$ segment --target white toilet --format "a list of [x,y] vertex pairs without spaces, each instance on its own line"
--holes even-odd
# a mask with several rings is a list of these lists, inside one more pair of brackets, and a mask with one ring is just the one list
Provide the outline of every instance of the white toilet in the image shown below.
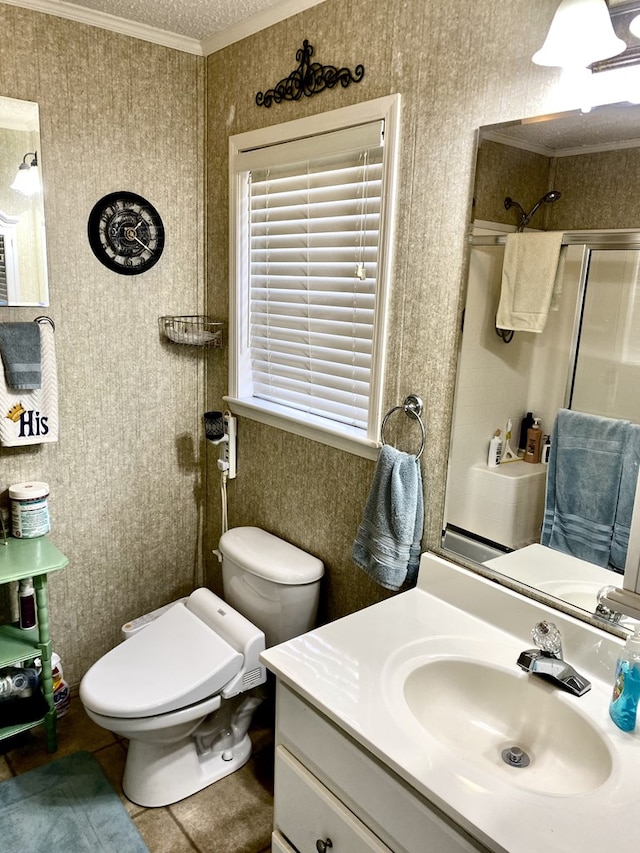
[[247,732],[259,698],[246,692],[266,681],[266,672],[259,660],[261,650],[310,630],[315,624],[323,562],[279,538],[256,527],[238,527],[225,532],[219,542],[225,601],[203,587],[164,611],[158,617],[103,656],[88,670],[81,682],[80,698],[89,717],[102,727],[130,740],[122,787],[127,797],[141,806],[156,807],[174,803],[215,782],[244,765],[251,755],[251,743]]

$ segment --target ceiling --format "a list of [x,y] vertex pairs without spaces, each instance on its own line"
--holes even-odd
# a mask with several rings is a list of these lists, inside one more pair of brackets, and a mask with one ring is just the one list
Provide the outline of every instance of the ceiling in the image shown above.
[[576,111],[544,116],[481,128],[481,137],[535,151],[550,156],[568,156],[578,153],[640,146],[640,105],[625,103],[600,106],[587,113]]
[[319,3],[323,0],[0,0],[4,3],[54,15],[200,55],[206,55]]

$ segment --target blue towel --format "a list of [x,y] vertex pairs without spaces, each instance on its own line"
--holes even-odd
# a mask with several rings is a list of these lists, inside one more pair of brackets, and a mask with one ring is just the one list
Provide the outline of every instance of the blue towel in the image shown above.
[[633,512],[638,474],[640,467],[640,426],[630,423],[627,428],[627,438],[623,454],[622,468],[619,493],[614,523],[609,566],[619,573],[624,573],[630,534],[631,520]]
[[0,323],[0,351],[3,363],[7,385],[14,390],[22,390],[39,389],[41,385],[41,361],[40,328],[38,323],[32,322],[24,323]]
[[384,444],[380,451],[371,487],[353,547],[352,554],[355,563],[381,585],[392,590],[398,590],[403,584],[414,585],[417,579],[424,519],[424,506],[420,465],[417,456],[403,452]]
[[[545,510],[541,539],[542,544],[605,568],[609,567],[618,506],[624,458],[629,434],[630,422],[560,409],[554,425],[548,470]],[[623,536],[626,516],[622,510],[619,525]]]

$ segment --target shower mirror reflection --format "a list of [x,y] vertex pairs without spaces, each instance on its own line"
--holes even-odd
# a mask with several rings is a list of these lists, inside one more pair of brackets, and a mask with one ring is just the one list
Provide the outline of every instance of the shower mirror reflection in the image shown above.
[[[605,106],[585,115],[576,112],[480,129],[467,293],[457,377],[442,548],[593,613],[598,605],[597,593],[605,584],[622,585],[620,559],[587,550],[577,551],[542,536],[547,483],[555,487],[568,457],[558,451],[553,480],[544,458],[544,436],[552,434],[559,410],[582,413],[588,425],[609,419],[640,424],[638,385],[640,365],[640,225],[636,202],[640,180],[640,108],[626,104]],[[530,332],[497,328],[497,315],[509,286],[516,290],[510,304],[519,308],[513,325],[522,328],[522,313],[530,324]],[[527,456],[527,430],[521,427],[529,412],[541,421],[537,455]],[[532,233],[546,232],[554,255],[549,266],[551,278],[546,283],[541,243],[530,251]],[[491,439],[499,429],[503,460],[496,466],[489,453]],[[505,247],[507,233],[522,232],[520,245]],[[542,288],[550,299],[542,308],[535,303]],[[626,508],[630,516],[636,484],[632,482]],[[601,495],[601,483],[594,483],[594,494]],[[620,509],[616,531],[623,529]],[[584,490],[585,479],[575,482]]]
[[45,306],[49,304],[46,258],[45,227],[41,172],[39,121],[39,111],[36,103],[0,96],[0,306]]

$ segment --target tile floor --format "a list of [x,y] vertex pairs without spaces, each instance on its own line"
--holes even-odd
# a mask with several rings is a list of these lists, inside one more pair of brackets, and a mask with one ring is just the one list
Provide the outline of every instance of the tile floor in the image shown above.
[[94,724],[86,715],[78,697],[72,700],[70,711],[58,721],[58,751],[54,754],[47,753],[43,728],[38,727],[0,744],[0,782],[60,757],[81,750],[93,752],[122,801],[152,853],[269,853],[273,811],[273,723],[268,700],[256,711],[250,732],[253,745],[252,757],[244,767],[200,792],[172,806],[152,809],[140,807],[128,801],[122,792],[121,783],[126,753],[126,742]]

